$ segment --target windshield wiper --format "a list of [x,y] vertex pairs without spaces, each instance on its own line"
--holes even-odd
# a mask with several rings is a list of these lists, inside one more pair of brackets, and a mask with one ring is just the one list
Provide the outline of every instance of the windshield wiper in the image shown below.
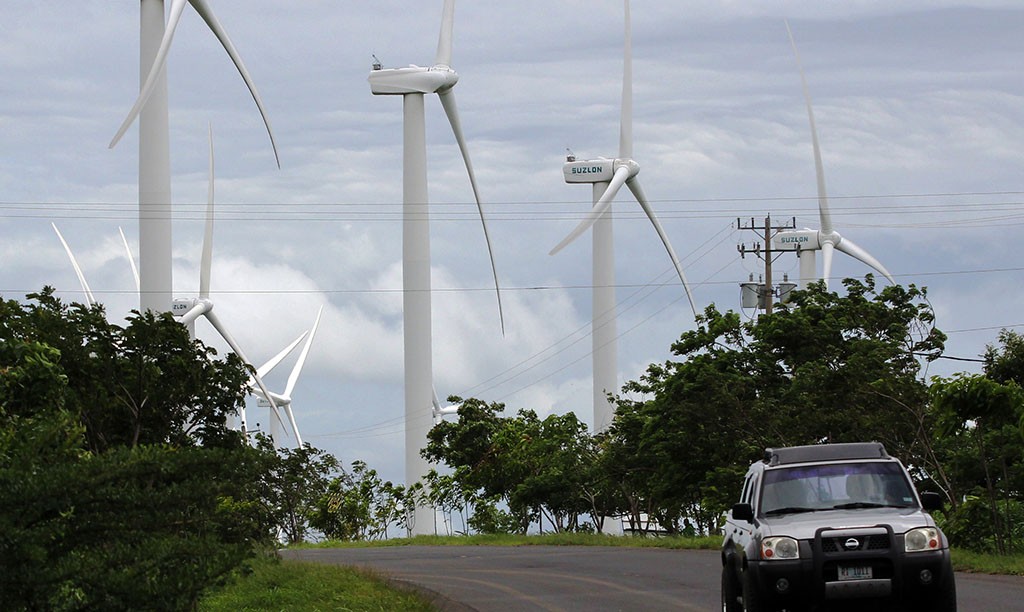
[[784,507],[765,511],[765,515],[791,514],[811,512],[817,511],[819,509],[804,507]]

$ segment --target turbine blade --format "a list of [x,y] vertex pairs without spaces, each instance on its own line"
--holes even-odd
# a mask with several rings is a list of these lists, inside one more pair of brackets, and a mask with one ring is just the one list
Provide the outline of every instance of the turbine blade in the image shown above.
[[68,256],[82,288],[86,298],[87,305],[91,307],[95,302],[94,297],[76,258],[55,223],[50,223],[62,244],[65,251]]
[[622,185],[626,183],[630,170],[625,166],[620,166],[615,172],[612,179],[604,193],[595,204],[591,210],[572,232],[550,251],[549,256],[557,253],[591,227],[603,213],[607,211]]
[[633,135],[632,116],[633,112],[632,89],[632,63],[630,6],[628,0],[625,1],[625,40],[622,103],[620,125],[620,137],[619,158],[624,159],[631,159],[633,155]]
[[290,354],[299,343],[308,335],[309,331],[304,331],[302,334],[275,356],[255,370],[259,376],[263,377],[270,373],[280,362]]
[[138,116],[154,90],[160,73],[165,69],[168,52],[176,29],[179,23],[185,5],[188,0],[172,0],[167,23],[164,34],[152,65],[146,79],[141,87],[139,96],[110,143],[109,148],[114,148]]
[[635,178],[627,181],[626,184],[652,223],[668,253],[682,283],[693,312],[696,319],[699,314],[694,301],[691,289],[683,271],[682,265],[669,240],[662,226],[651,208],[638,180]]
[[[223,325],[215,313],[211,310],[207,310],[204,315],[242,361],[251,366],[252,365],[232,336]],[[275,415],[280,425],[284,428],[284,424],[279,413],[280,408],[269,390],[265,385],[260,375],[253,376],[258,387],[265,397],[270,403],[273,409],[271,412]]]
[[871,267],[884,276],[895,286],[896,283],[893,277],[881,263],[881,262],[871,255],[861,247],[857,245],[847,238],[841,238],[835,248],[840,251],[857,259]]
[[[187,0],[203,19],[218,39],[233,62],[246,84],[263,120],[271,142],[278,168],[280,168],[280,160],[276,144],[267,114],[255,85],[241,58],[224,29],[214,14],[206,0]],[[174,0],[179,3],[182,0]]]
[[468,149],[462,130],[454,95],[452,88],[438,94],[461,152],[468,174],[481,221],[493,276],[498,306],[501,329],[503,336],[505,329],[501,293],[491,239],[483,209],[475,176]]
[[303,367],[320,322],[322,314],[323,308],[321,305],[317,316],[304,345],[287,381],[283,395],[289,399]]
[[820,230],[827,235],[833,231],[833,227],[827,197],[824,173],[819,142],[809,89],[795,41],[787,20],[786,28],[797,63],[802,83],[803,93],[808,114],[812,138],[812,143],[816,173],[820,223]]
[[822,242],[823,264],[823,273],[822,278],[824,281],[826,289],[828,288],[831,275],[831,270],[835,245],[830,239]]
[[141,286],[138,268],[137,268],[133,254],[122,228],[119,225],[119,232],[126,251],[127,256],[134,278],[137,291],[141,291]]
[[284,409],[288,417],[291,426],[296,438],[297,447],[301,448],[303,444],[299,430],[296,422],[294,416],[290,402],[284,405]]
[[212,261],[213,233],[214,219],[214,152],[212,130],[212,125],[210,125],[208,134],[209,146],[208,193],[208,199],[206,211],[204,236],[201,255],[200,286],[199,294],[201,299],[209,299]]
[[453,28],[454,24],[454,0],[446,0],[444,5],[438,46],[435,61],[435,65],[450,67],[452,56]]

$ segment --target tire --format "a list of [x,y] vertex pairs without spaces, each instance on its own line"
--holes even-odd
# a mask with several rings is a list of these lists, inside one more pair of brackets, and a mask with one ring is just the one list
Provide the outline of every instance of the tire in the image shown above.
[[743,612],[742,603],[740,597],[739,585],[733,570],[729,565],[723,566],[721,587],[722,609],[723,612]]
[[744,571],[742,579],[742,612],[767,612],[762,600],[761,593],[758,591],[757,586],[750,572]]
[[957,608],[956,592],[955,581],[952,568],[948,568],[945,576],[929,608],[930,612],[956,612]]
[[957,606],[955,580],[951,569],[950,568],[943,579],[941,584],[937,585],[936,591],[925,601],[920,603],[916,606],[908,608],[918,612],[957,612]]

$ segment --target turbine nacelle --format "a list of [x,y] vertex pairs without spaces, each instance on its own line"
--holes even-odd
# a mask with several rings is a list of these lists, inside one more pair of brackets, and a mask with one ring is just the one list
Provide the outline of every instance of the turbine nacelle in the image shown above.
[[778,232],[772,239],[772,248],[776,251],[786,251],[821,250],[821,236],[819,231],[807,228],[797,230],[786,230]]
[[442,93],[451,89],[458,81],[458,74],[448,66],[420,67],[413,64],[405,68],[387,69],[373,69],[368,78],[372,95],[402,95],[419,93],[423,94]]
[[625,180],[630,180],[639,173],[639,164],[633,160],[613,159],[600,158],[595,160],[575,160],[566,162],[563,166],[564,179],[566,183],[606,183],[612,181],[617,171],[622,168],[629,170]]

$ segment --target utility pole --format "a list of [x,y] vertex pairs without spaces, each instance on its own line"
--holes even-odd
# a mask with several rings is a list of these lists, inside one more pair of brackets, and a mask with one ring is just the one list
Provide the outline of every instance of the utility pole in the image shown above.
[[775,288],[773,284],[772,269],[773,262],[782,253],[774,254],[771,247],[774,234],[782,230],[795,229],[795,218],[788,224],[784,225],[772,226],[770,215],[765,217],[763,226],[756,226],[753,218],[750,219],[749,225],[743,226],[737,217],[737,228],[758,232],[763,244],[759,242],[754,243],[753,247],[748,249],[744,243],[737,246],[742,258],[749,252],[754,254],[764,261],[765,270],[764,275],[764,284],[758,286],[757,290],[758,296],[758,306],[762,306],[766,314],[771,314],[773,310],[773,298],[775,294]]

